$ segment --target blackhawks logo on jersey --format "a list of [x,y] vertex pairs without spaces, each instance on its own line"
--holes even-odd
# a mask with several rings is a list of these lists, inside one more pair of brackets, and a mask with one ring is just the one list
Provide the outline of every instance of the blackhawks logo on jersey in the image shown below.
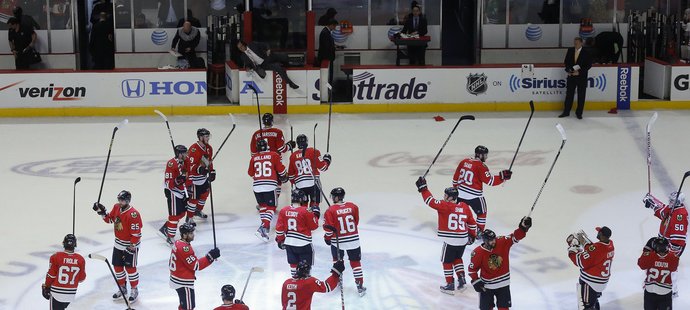
[[185,252],[189,252],[190,250],[189,246],[183,246],[183,251]]
[[138,216],[137,212],[131,212],[131,217],[136,219]]
[[680,214],[678,214],[676,218],[677,218],[678,221],[682,221],[683,216]]
[[115,230],[120,231],[124,230],[123,229],[123,225],[121,219],[118,217],[116,217],[114,222]]
[[168,167],[172,167],[173,165],[173,163],[172,162],[168,162]]
[[590,253],[591,252],[595,250],[597,248],[593,245],[590,245],[589,248]]
[[492,254],[489,256],[488,265],[491,270],[496,270],[501,267],[503,259],[499,255],[495,254]]

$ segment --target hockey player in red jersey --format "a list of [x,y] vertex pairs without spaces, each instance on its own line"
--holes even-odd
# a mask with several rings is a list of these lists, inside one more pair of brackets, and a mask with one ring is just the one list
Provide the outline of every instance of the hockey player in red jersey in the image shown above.
[[646,271],[646,277],[644,283],[644,310],[668,310],[672,309],[672,288],[673,284],[671,273],[677,271],[679,259],[674,253],[669,251],[669,243],[667,239],[662,237],[654,237],[649,239],[643,250],[642,254],[638,260],[638,265],[641,269]]
[[122,292],[127,293],[126,278],[128,276],[131,291],[128,299],[130,303],[136,302],[138,297],[138,292],[139,274],[137,270],[138,255],[141,237],[141,230],[143,226],[141,215],[130,203],[132,196],[129,191],[123,190],[117,196],[118,203],[114,205],[110,212],[106,214],[106,208],[101,204],[95,203],[93,209],[100,215],[106,223],[113,224],[114,228],[115,240],[112,257],[112,263],[117,281],[121,288],[113,294],[112,298],[117,299],[122,298]]
[[275,152],[281,155],[293,149],[296,145],[294,141],[285,142],[284,134],[281,129],[273,127],[274,116],[270,113],[264,113],[262,117],[263,128],[258,130],[253,133],[250,144],[251,155],[254,156],[261,150],[257,148],[257,141],[263,139],[267,140],[268,150]]
[[253,178],[253,189],[256,200],[260,208],[260,213],[261,223],[256,233],[257,236],[265,242],[270,242],[269,234],[271,222],[277,208],[277,190],[279,187],[279,180],[287,181],[287,170],[280,160],[278,153],[269,150],[266,139],[261,139],[257,141],[257,148],[258,152],[250,159],[248,171],[248,175]]
[[180,239],[173,245],[169,261],[170,279],[170,287],[176,291],[179,298],[179,310],[191,310],[195,308],[195,303],[194,282],[196,278],[195,273],[211,265],[220,255],[220,250],[217,248],[212,249],[204,256],[200,258],[196,256],[191,244],[194,239],[195,224],[191,223],[185,223],[180,226]]
[[197,130],[198,141],[189,147],[189,158],[190,168],[188,174],[188,188],[190,195],[187,205],[187,220],[189,221],[195,216],[205,219],[209,216],[202,212],[209,194],[210,182],[214,181],[216,177],[216,172],[212,161],[213,155],[213,149],[209,143],[211,136],[210,131],[204,128]]
[[472,251],[470,264],[468,270],[474,288],[479,294],[479,306],[480,310],[489,310],[496,306],[501,310],[509,309],[512,305],[510,290],[510,275],[509,256],[511,247],[525,237],[532,224],[532,219],[529,217],[523,217],[520,222],[518,228],[511,234],[507,236],[496,236],[495,232],[487,229],[482,232],[483,243]]
[[300,134],[296,139],[296,144],[300,151],[294,152],[290,157],[288,172],[289,178],[296,188],[304,191],[308,196],[310,203],[310,208],[318,215],[320,215],[319,205],[321,200],[321,194],[320,190],[321,186],[319,179],[320,174],[328,169],[331,163],[331,155],[325,154],[321,159],[321,154],[319,150],[308,147],[308,140],[305,134]]
[[[324,239],[326,244],[330,246],[333,262],[337,261],[339,257],[343,258],[346,251],[360,297],[365,295],[366,289],[363,285],[364,279],[361,264],[361,249],[359,239],[358,227],[359,221],[359,207],[353,203],[344,201],[345,191],[341,186],[333,189],[330,193],[333,204],[327,209],[324,215],[324,228],[325,234]],[[326,228],[328,226],[335,227],[338,233],[338,238],[339,246],[334,240],[334,232]],[[338,253],[338,245],[340,249],[340,253]]]
[[49,262],[49,269],[46,275],[45,281],[42,285],[42,294],[44,298],[49,299],[51,310],[61,310],[66,309],[75,297],[79,283],[83,282],[86,278],[85,261],[83,257],[74,251],[77,244],[77,238],[72,234],[67,234],[63,240],[63,245],[64,251],[57,252],[51,255]]
[[454,278],[453,274],[456,273],[458,280],[458,290],[464,290],[466,282],[464,267],[464,263],[462,257],[464,253],[466,245],[473,243],[477,236],[477,228],[476,223],[468,205],[463,202],[457,203],[458,191],[455,187],[446,188],[443,200],[436,200],[428,189],[426,180],[420,176],[416,182],[416,185],[426,204],[437,211],[438,215],[438,226],[437,235],[444,241],[441,258],[443,267],[446,284],[440,287],[441,292],[448,294],[453,295],[455,290]]
[[299,261],[307,261],[311,266],[313,263],[313,258],[314,254],[312,242],[312,231],[318,228],[318,217],[303,205],[307,200],[305,193],[301,189],[296,189],[292,191],[291,199],[292,205],[282,208],[279,214],[276,225],[276,241],[280,249],[286,250],[287,260],[291,268],[291,274],[295,274],[296,268]]
[[503,170],[496,176],[492,175],[485,164],[489,151],[485,146],[480,145],[475,148],[475,157],[462,160],[459,164],[454,174],[452,184],[458,189],[459,195],[459,202],[463,202],[469,205],[476,214],[476,219],[479,232],[483,231],[486,223],[487,211],[486,201],[483,195],[483,183],[493,187],[501,184],[505,181],[510,180],[513,172],[509,170]]
[[189,194],[186,185],[186,176],[189,169],[189,163],[187,155],[187,148],[183,145],[177,145],[175,148],[175,157],[171,159],[167,162],[164,177],[164,193],[167,201],[168,211],[168,218],[159,231],[169,244],[173,245],[177,229],[179,220],[185,216],[186,210],[186,205]]
[[597,237],[598,241],[590,243],[584,232],[578,238],[571,235],[566,240],[569,245],[568,254],[569,258],[576,266],[580,268],[580,274],[578,288],[579,301],[584,310],[592,310],[600,308],[598,300],[606,286],[610,277],[612,261],[614,257],[614,245],[611,239],[612,231],[607,227],[597,227]]
[[[285,281],[282,286],[282,310],[310,310],[312,298],[314,293],[327,293],[337,288],[339,280],[344,270],[344,264],[342,260],[334,263],[331,272],[331,276],[323,282],[315,278],[310,275],[311,265],[308,261],[300,261],[297,267],[296,272],[293,276]],[[330,308],[336,308],[335,306]]]
[[221,295],[223,303],[221,306],[214,308],[214,310],[249,310],[249,307],[244,304],[242,300],[235,299],[235,289],[232,285],[224,285],[221,289]]

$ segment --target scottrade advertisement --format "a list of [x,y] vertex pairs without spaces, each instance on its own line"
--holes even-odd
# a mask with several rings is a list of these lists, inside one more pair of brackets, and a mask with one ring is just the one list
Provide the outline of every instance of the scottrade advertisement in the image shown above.
[[70,73],[6,74],[0,75],[0,108],[73,107],[97,107],[148,106],[169,106],[174,105],[185,106],[206,105],[207,85],[205,71],[170,71],[168,72],[130,72],[96,73],[80,72]]
[[[547,102],[564,101],[567,83],[565,71],[559,67],[535,67],[533,76],[523,76],[520,67],[508,68],[479,68],[398,69],[367,69],[354,70],[352,78],[353,84],[353,102],[363,104],[390,103],[468,103],[495,102],[522,102],[532,100]],[[628,103],[637,99],[639,67],[594,67],[589,71],[587,97],[588,101],[606,101]]]

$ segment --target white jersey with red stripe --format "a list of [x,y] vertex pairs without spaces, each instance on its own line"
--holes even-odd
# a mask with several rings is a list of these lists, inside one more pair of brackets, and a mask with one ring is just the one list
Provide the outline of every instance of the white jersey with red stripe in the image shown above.
[[330,229],[326,229],[325,226],[328,225],[335,227],[338,233],[338,239],[340,250],[352,250],[360,247],[358,228],[359,218],[359,210],[358,206],[350,202],[333,203],[326,211],[324,215],[324,221],[325,240],[331,240],[332,244],[335,245],[334,234]]

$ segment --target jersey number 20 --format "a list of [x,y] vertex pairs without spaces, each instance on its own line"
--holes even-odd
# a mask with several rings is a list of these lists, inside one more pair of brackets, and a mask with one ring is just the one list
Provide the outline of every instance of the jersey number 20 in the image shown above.
[[459,177],[459,183],[461,183],[472,186],[473,182],[474,175],[473,171],[469,170],[465,170],[464,168],[460,170]]

